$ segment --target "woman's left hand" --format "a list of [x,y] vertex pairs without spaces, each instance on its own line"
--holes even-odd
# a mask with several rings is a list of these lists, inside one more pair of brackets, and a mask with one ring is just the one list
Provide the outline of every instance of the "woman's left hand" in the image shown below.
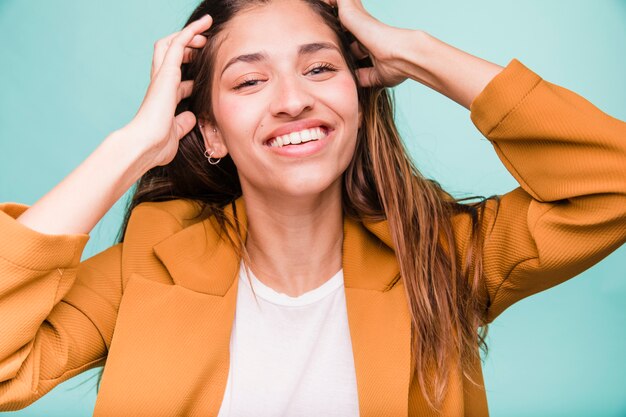
[[402,68],[406,65],[400,57],[393,54],[398,49],[393,46],[405,45],[414,31],[392,27],[381,22],[368,13],[365,9],[360,0],[323,0],[338,9],[339,18],[342,24],[356,39],[351,48],[352,52],[358,60],[369,57],[374,66],[358,69],[359,82],[363,87],[377,86],[394,87],[408,78],[407,72]]
[[369,56],[374,66],[358,70],[359,83],[363,86],[379,86],[392,87],[410,78],[431,88],[469,109],[472,102],[490,81],[501,71],[502,67],[467,53],[443,42],[421,30],[411,30],[392,27],[377,20],[366,11],[360,0],[322,0],[338,9],[339,19],[344,27],[352,33],[357,40],[350,48],[358,60]]

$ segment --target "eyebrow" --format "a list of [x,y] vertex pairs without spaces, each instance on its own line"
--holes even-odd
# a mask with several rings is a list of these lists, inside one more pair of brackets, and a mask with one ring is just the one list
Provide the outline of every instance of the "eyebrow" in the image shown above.
[[[334,50],[341,53],[339,49],[335,44],[328,42],[313,42],[315,43],[304,44],[299,46],[298,51],[298,56],[309,55],[321,50]],[[238,62],[252,63],[256,62],[260,62],[268,59],[267,53],[257,52],[256,53],[244,54],[233,58],[229,60],[222,70],[220,76],[225,72],[228,67]]]

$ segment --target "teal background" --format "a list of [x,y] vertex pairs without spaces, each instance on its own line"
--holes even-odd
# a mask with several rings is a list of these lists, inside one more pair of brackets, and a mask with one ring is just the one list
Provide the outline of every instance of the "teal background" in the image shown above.
[[[126,124],[134,116],[148,84],[153,44],[159,38],[179,29],[197,1],[171,0],[89,2],[76,0],[0,0],[0,201],[35,202],[80,163],[112,131]],[[595,267],[556,288],[527,299],[507,310],[490,328],[489,342],[491,349],[484,366],[491,416],[626,416],[626,247],[621,248]],[[499,0],[430,2],[410,0],[364,1],[371,13],[390,24],[422,29],[459,48],[504,66],[515,57],[546,79],[577,92],[614,117],[626,120],[626,0],[503,1]],[[396,88],[398,122],[405,139],[421,170],[457,195],[503,193],[515,187],[516,183],[499,162],[492,148],[471,123],[466,109],[417,83],[408,82]],[[2,416],[90,416],[95,402],[95,379],[88,380],[93,370],[64,383],[27,409]],[[112,245],[122,214],[119,202],[92,232],[84,257],[90,256]]]

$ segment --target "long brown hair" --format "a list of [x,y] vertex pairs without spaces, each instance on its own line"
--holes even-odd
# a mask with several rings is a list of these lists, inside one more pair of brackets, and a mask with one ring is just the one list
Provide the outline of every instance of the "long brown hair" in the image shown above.
[[[465,376],[471,380],[479,355],[479,346],[486,352],[486,307],[482,298],[482,246],[479,233],[480,217],[485,200],[463,203],[447,194],[437,182],[424,178],[413,164],[402,142],[394,122],[393,100],[386,88],[358,88],[359,103],[363,112],[363,124],[358,134],[356,149],[352,161],[343,175],[343,214],[359,221],[387,220],[406,293],[412,324],[412,349],[413,377],[417,378],[423,395],[434,409],[438,409],[445,395],[449,373],[452,367],[460,366]],[[122,243],[131,211],[142,202],[187,199],[199,204],[199,217],[215,216],[227,236],[233,235],[226,229],[235,227],[225,214],[224,209],[242,194],[236,167],[229,155],[224,157],[218,166],[209,165],[203,155],[205,149],[201,133],[196,126],[180,143],[177,154],[171,163],[150,169],[139,181],[128,207],[118,238]],[[213,17],[213,25],[205,34],[210,41],[189,64],[183,64],[183,79],[194,79],[194,94],[179,104],[177,113],[187,110],[211,121],[211,82],[213,74],[213,58],[219,45],[215,40],[228,22],[238,13],[250,7],[266,4],[272,0],[204,0],[192,13],[185,26],[208,13]],[[302,0],[318,13],[339,38],[344,57],[355,79],[357,64],[349,53],[350,35],[342,29],[335,9],[318,0]],[[464,260],[456,253],[452,218],[461,213],[471,217],[474,233]],[[241,242],[232,242],[242,252]]]

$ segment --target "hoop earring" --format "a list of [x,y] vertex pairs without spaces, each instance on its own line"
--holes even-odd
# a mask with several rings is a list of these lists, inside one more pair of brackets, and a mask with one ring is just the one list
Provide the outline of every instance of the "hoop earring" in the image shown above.
[[210,154],[208,150],[205,150],[204,155],[207,158],[208,162],[212,165],[217,165],[221,160],[221,158],[219,158],[215,160],[212,157],[215,151],[211,150]]

